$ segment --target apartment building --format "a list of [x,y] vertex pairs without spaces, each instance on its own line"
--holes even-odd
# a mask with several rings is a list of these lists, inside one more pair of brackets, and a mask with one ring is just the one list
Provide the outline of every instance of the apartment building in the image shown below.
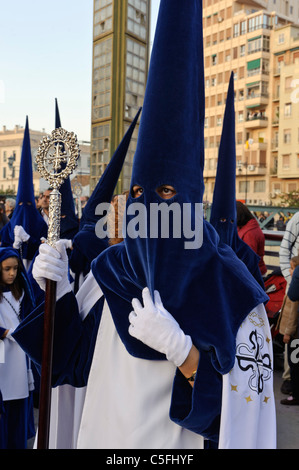
[[272,166],[270,169],[270,180],[271,190],[270,197],[274,204],[279,203],[281,193],[287,193],[299,190],[299,25],[288,25],[277,29],[274,33],[273,42],[273,47],[274,61],[273,65],[272,122],[271,158]]
[[[274,118],[277,106],[273,93],[280,75],[274,75],[278,50],[279,31],[291,24],[298,23],[299,13],[299,4],[294,0],[287,1],[283,0],[262,1],[248,0],[203,0],[203,11],[206,107],[205,136],[205,200],[212,202],[213,192],[217,166],[218,150],[220,142],[227,90],[230,75],[233,70],[235,81],[236,142],[237,165],[236,170],[236,197],[250,204],[273,204],[271,197],[278,183],[277,178],[283,176],[279,171],[283,158],[278,156],[279,152],[272,149],[275,138]],[[288,97],[283,95],[282,100]]]
[[[0,193],[10,190],[15,195],[17,194],[21,156],[24,134],[24,127],[16,125],[14,129],[10,130],[3,126],[3,128],[0,132]],[[30,130],[30,140],[33,165],[33,169],[35,169],[35,156],[41,141],[46,132]],[[38,195],[40,188],[40,176],[37,171],[33,171],[33,182],[35,195]]]
[[[0,194],[9,190],[15,195],[17,194],[22,149],[24,134],[24,127],[17,125],[11,130],[4,126],[0,132]],[[34,193],[37,195],[49,187],[48,183],[40,175],[36,170],[35,158],[42,139],[47,133],[43,131],[30,130],[30,138],[32,161]],[[78,180],[90,172],[90,142],[79,142],[80,152],[80,156],[77,168],[71,178],[77,176]],[[84,195],[89,195],[89,184],[87,184],[85,190]]]
[[[150,0],[94,0],[93,54],[92,89],[92,120],[91,143],[91,167],[90,186],[92,191],[95,187],[123,136],[129,127],[143,101],[148,70],[149,44]],[[133,157],[136,148],[138,129],[137,125],[132,139],[117,187],[118,192],[128,189],[130,183]]]

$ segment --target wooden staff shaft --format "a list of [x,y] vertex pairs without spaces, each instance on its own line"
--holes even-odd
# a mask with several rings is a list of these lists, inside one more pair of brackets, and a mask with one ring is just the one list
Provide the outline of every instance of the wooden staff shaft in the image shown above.
[[54,324],[56,300],[56,282],[51,280],[46,280],[45,303],[43,337],[42,363],[41,374],[40,392],[39,411],[38,435],[37,446],[38,449],[49,449],[49,444],[50,414],[51,410],[52,377],[53,342],[54,334]]

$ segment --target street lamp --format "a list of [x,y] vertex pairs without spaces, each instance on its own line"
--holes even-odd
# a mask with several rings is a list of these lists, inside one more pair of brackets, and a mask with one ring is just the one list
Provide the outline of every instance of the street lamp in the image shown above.
[[243,166],[245,169],[245,204],[247,204],[247,171],[248,165],[247,160],[246,158],[245,162],[239,162],[239,168],[238,170],[240,175],[241,175],[242,169]]

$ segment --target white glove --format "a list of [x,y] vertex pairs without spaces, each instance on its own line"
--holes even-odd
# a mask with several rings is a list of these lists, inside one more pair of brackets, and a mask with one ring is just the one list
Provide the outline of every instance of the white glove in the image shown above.
[[14,239],[13,248],[18,249],[19,249],[21,245],[23,242],[27,242],[29,240],[30,236],[24,229],[22,226],[18,225],[17,224],[14,228]]
[[39,248],[39,253],[34,262],[32,272],[34,278],[42,290],[45,290],[46,282],[46,278],[57,282],[56,293],[56,299],[59,299],[72,290],[71,287],[68,276],[68,257],[66,252],[66,248],[68,245],[69,240],[60,239],[56,244],[56,249],[46,243],[42,243]]
[[142,292],[144,307],[141,304],[138,299],[132,299],[132,305],[135,310],[130,313],[129,318],[130,323],[129,332],[132,336],[138,339],[153,349],[166,355],[167,359],[172,362],[178,367],[181,366],[186,359],[192,346],[192,338],[184,333],[177,322],[169,312],[164,307],[160,298],[159,292],[155,291],[155,304],[153,301],[149,289],[145,288]]

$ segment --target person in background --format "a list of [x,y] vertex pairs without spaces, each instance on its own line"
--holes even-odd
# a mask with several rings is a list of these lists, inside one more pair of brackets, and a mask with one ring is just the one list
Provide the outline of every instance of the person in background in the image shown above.
[[264,261],[265,243],[265,238],[263,233],[260,227],[258,222],[248,208],[241,202],[237,200],[237,218],[238,234],[241,239],[251,247],[256,254],[260,257],[259,266],[262,275],[264,276],[268,270]]
[[7,198],[5,202],[5,212],[8,219],[11,219],[13,212],[15,208],[16,203],[15,199],[11,198]]
[[87,196],[81,196],[80,201],[81,199],[81,207],[84,208],[87,203],[89,199],[89,197]]
[[48,189],[44,191],[42,195],[40,197],[40,204],[39,209],[38,209],[44,220],[48,225],[49,210],[50,196],[50,194],[52,190],[53,189],[49,188]]
[[[290,299],[288,291],[286,298],[290,301],[282,306],[287,306],[286,308],[282,308],[280,323],[280,333],[283,334],[283,340],[287,347],[287,357],[290,370],[291,392],[288,397],[280,401],[281,404],[290,406],[299,405],[299,364],[292,360],[292,354],[294,350],[294,346],[297,347],[297,342],[295,342],[295,346],[292,342],[293,339],[299,339],[298,328],[298,320],[299,314],[298,310],[299,306],[299,294],[295,294],[297,300]],[[299,266],[299,256],[291,257],[290,264],[290,275],[292,276],[297,266]],[[290,295],[292,295],[293,289],[296,293],[298,286],[294,289],[293,285]]]
[[13,332],[34,306],[34,302],[26,273],[18,251],[10,247],[0,248],[0,337],[4,345],[4,361],[0,365],[0,388],[3,400],[3,412],[0,423],[0,433],[2,437],[2,449],[27,449],[27,440],[35,435],[34,424],[32,394],[34,380],[28,358],[21,348],[12,337]]
[[277,222],[276,223],[276,227],[278,231],[284,231],[286,227],[285,220],[284,222],[284,218],[281,214]]
[[[288,220],[284,234],[280,245],[279,256],[279,261],[280,267],[282,274],[287,282],[286,291],[287,292],[291,282],[292,278],[290,271],[290,259],[293,257],[298,255],[299,251],[299,212],[297,212]],[[281,388],[281,392],[287,394],[291,393],[291,384],[290,371],[287,359],[287,347],[285,350],[285,362],[283,376],[282,374],[283,382]]]

